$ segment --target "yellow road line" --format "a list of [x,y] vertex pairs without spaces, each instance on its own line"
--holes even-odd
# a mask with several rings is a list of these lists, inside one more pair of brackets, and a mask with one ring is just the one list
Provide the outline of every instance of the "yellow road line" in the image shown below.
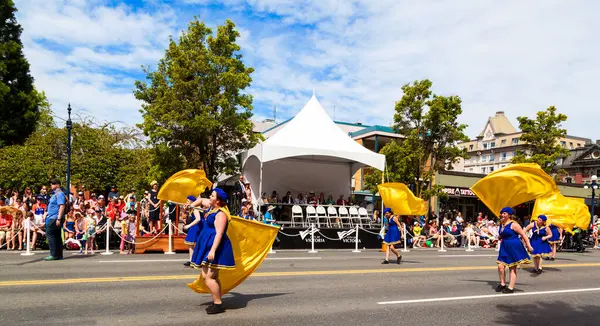
[[[305,271],[283,272],[259,272],[255,273],[250,277],[270,277],[331,275],[371,274],[380,273],[407,273],[428,272],[451,271],[495,270],[497,267],[492,264],[487,266],[438,267],[418,268],[382,269],[333,270]],[[149,276],[134,276],[114,277],[92,278],[52,279],[29,280],[15,281],[0,281],[0,287],[36,285],[55,285],[64,284],[87,283],[127,282],[140,281],[191,280],[197,279],[198,274],[193,274],[189,275],[171,275]],[[552,264],[546,266],[567,268],[580,267],[599,267],[600,263],[576,263],[574,264]]]

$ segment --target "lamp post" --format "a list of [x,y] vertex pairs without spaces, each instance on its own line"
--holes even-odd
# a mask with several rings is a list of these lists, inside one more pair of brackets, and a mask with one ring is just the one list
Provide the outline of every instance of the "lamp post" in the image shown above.
[[71,165],[71,134],[72,128],[71,111],[70,102],[67,109],[68,111],[68,118],[66,122],[67,134],[68,139],[67,140],[67,161],[66,182],[66,194],[67,200],[70,200],[70,187]]
[[597,179],[598,179],[596,175],[592,175],[591,178],[591,182],[589,183],[586,182],[584,185],[584,189],[590,189],[591,187],[592,192],[591,209],[592,223],[593,225],[596,221],[592,220],[594,219],[595,198],[595,190],[598,189],[599,183],[598,185]]

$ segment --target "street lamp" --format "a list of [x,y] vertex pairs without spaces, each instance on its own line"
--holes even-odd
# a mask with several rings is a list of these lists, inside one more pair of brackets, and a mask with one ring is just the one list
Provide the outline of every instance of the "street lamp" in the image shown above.
[[67,109],[68,111],[68,118],[66,122],[67,134],[68,137],[67,142],[67,161],[66,182],[66,192],[67,200],[70,201],[70,187],[71,165],[71,134],[72,128],[71,111],[70,102]]
[[592,192],[591,209],[592,223],[593,223],[597,222],[593,220],[594,218],[595,198],[595,190],[598,189],[599,183],[598,185],[597,179],[598,179],[596,175],[592,175],[591,178],[591,183],[587,183],[587,181],[584,185],[584,189],[590,189],[591,187]]

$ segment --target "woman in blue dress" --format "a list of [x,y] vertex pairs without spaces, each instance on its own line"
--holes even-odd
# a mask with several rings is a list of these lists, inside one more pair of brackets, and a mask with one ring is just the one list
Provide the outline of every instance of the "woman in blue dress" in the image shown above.
[[525,227],[524,232],[526,233],[530,230],[532,231],[532,235],[530,241],[531,246],[533,247],[533,251],[531,251],[531,256],[533,257],[534,267],[533,273],[540,274],[542,273],[542,257],[548,256],[551,252],[551,248],[548,240],[552,237],[552,233],[549,226],[546,225],[547,217],[544,215],[539,215],[536,221],[531,222],[530,224]]
[[[496,292],[509,293],[513,293],[517,277],[517,267],[521,264],[530,263],[529,255],[522,243],[521,238],[525,242],[527,249],[531,252],[533,249],[525,233],[519,224],[513,221],[514,210],[509,207],[504,207],[500,213],[500,222],[501,226],[499,232],[499,237],[501,241],[500,249],[497,260],[499,279],[500,283],[496,288]],[[510,270],[509,286],[506,285],[506,268]]]
[[557,249],[558,244],[561,242],[562,238],[562,229],[559,228],[555,225],[551,224],[549,225],[552,235],[548,242],[551,245],[552,251],[550,256],[545,258],[545,259],[553,261],[555,260]]
[[384,215],[388,222],[388,229],[385,235],[383,242],[387,246],[386,250],[385,259],[381,264],[389,264],[390,251],[394,252],[397,257],[397,264],[400,264],[402,257],[398,251],[393,246],[401,242],[400,228],[401,226],[396,216],[393,216],[393,211],[389,208],[384,208]]
[[187,232],[184,242],[189,248],[189,260],[182,265],[190,267],[191,261],[196,241],[200,230],[200,226],[199,222],[194,223],[197,215],[199,215],[194,213],[194,211],[189,211],[189,205],[196,201],[196,197],[190,195],[187,197],[187,201],[183,208],[186,213],[187,218],[186,225],[188,225]]
[[222,306],[221,293],[221,288],[219,280],[219,271],[223,269],[235,269],[235,263],[232,245],[226,233],[227,232],[228,220],[227,215],[223,210],[227,205],[227,195],[221,188],[214,188],[209,199],[199,198],[189,206],[193,208],[198,205],[207,206],[211,207],[210,211],[206,212],[202,227],[198,236],[192,257],[191,266],[201,270],[201,275],[212,295],[213,300],[213,304],[206,308],[207,314],[215,314],[225,312]]

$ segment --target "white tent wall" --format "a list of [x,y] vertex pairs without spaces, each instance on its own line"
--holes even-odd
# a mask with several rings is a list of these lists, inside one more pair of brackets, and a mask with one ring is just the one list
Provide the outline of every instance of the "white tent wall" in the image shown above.
[[331,161],[309,160],[294,158],[289,158],[263,163],[263,183],[262,188],[269,198],[273,191],[277,191],[280,197],[283,197],[289,190],[295,198],[300,193],[307,194],[313,190],[317,195],[322,192],[326,195],[332,194],[336,200],[340,195],[349,196],[351,189],[351,176],[354,172],[352,163]]

